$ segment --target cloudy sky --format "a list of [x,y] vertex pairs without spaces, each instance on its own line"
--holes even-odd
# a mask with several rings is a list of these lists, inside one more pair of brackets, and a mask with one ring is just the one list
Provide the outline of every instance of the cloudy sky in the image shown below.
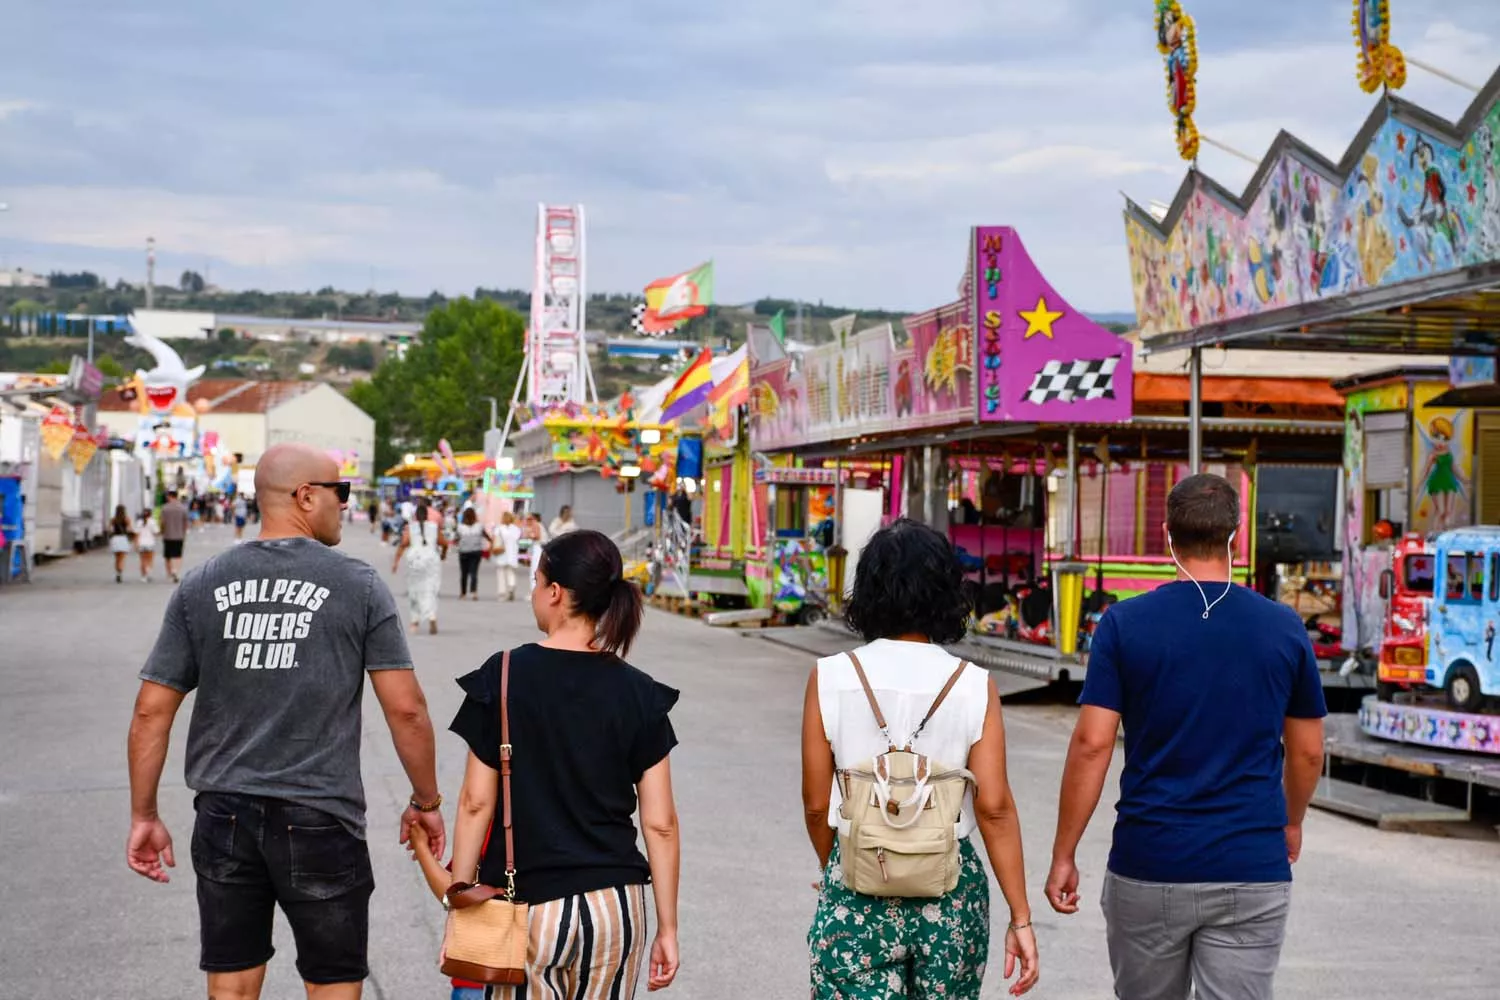
[[[952,299],[969,224],[1012,224],[1073,305],[1103,312],[1131,307],[1120,197],[1169,200],[1181,180],[1147,0],[763,0],[737,4],[713,0],[411,0],[52,1],[11,5],[0,84],[0,253],[6,267],[92,269],[112,277],[141,275],[144,238],[155,235],[166,280],[193,266],[227,287],[396,289],[409,293],[529,286],[536,202],[583,202],[588,210],[591,290],[626,291],[712,256],[723,302],[773,295],[871,308],[922,309]],[[1337,159],[1374,102],[1356,87],[1348,0],[1190,0],[1200,33],[1199,128],[1257,158],[1283,126]],[[1396,41],[1414,55],[1480,84],[1495,70],[1500,6],[1490,0],[1393,0]],[[1471,94],[1415,70],[1405,96],[1456,118]],[[1202,167],[1237,191],[1252,167],[1205,146]]]

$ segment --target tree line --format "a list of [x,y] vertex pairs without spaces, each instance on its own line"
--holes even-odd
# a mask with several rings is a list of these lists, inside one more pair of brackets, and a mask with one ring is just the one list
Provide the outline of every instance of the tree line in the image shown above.
[[369,379],[356,382],[347,392],[348,397],[376,420],[376,474],[399,463],[404,452],[428,454],[445,438],[455,451],[481,450],[491,411],[487,397],[496,398],[501,421],[521,367],[524,350],[525,325],[520,313],[491,299],[459,298],[427,313],[421,331],[402,356],[388,354]]

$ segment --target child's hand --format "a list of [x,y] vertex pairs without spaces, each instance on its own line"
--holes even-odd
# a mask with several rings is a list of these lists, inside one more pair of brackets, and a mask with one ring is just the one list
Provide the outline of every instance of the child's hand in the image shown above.
[[431,847],[427,832],[418,824],[412,823],[408,830],[408,848],[412,853],[415,860],[426,860],[432,857]]

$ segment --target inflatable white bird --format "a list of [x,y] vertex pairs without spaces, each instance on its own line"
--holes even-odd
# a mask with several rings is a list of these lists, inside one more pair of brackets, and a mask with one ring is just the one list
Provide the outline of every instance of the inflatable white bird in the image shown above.
[[186,404],[188,386],[199,379],[206,372],[203,365],[188,370],[176,351],[154,336],[135,331],[123,339],[126,343],[151,353],[156,365],[150,372],[137,370],[136,375],[140,380],[151,408],[158,413],[169,413],[180,401]]

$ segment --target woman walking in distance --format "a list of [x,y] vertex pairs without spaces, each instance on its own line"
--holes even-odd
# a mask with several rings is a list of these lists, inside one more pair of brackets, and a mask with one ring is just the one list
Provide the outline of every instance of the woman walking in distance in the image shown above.
[[149,508],[142,510],[136,529],[136,548],[138,552],[142,582],[149,582],[151,571],[153,567],[157,537],[159,533],[153,513]]
[[[637,586],[624,579],[620,552],[605,534],[579,529],[542,548],[531,604],[544,641],[499,653],[458,681],[467,696],[450,728],[468,743],[469,757],[457,815],[451,868],[456,879],[505,888],[505,829],[498,816],[510,815],[514,839],[516,899],[530,904],[526,987],[495,987],[493,997],[633,997],[646,951],[646,886],[651,884],[658,925],[650,949],[648,989],[670,986],[678,969],[677,913],[679,841],[668,754],[678,742],[668,716],[679,695],[623,660],[642,622],[642,602]],[[501,736],[498,712],[503,668],[507,661],[512,802],[500,802],[499,776]],[[634,816],[638,799],[647,857],[638,851]]]
[[132,547],[132,541],[135,531],[130,518],[124,505],[118,505],[109,523],[109,547],[113,557],[116,583],[121,583],[127,557]]
[[470,507],[464,510],[456,531],[458,554],[461,578],[461,598],[468,596],[477,601],[479,563],[483,560],[485,550],[491,543],[489,532],[479,523],[474,509]]
[[413,633],[419,631],[422,622],[427,621],[431,635],[437,633],[437,615],[438,595],[441,583],[440,548],[446,548],[438,520],[432,513],[426,503],[422,502],[416,506],[412,521],[405,526],[394,560],[392,572],[398,572],[403,555],[407,561],[407,586],[411,618],[410,627]]
[[[807,684],[803,723],[803,797],[807,829],[822,870],[819,900],[809,935],[813,1000],[869,1000],[904,995],[973,1000],[980,996],[990,937],[988,878],[970,836],[977,828],[1010,911],[1005,939],[1005,978],[1021,973],[1009,991],[1015,996],[1029,991],[1038,979],[1037,951],[1026,890],[1020,826],[1007,776],[1004,727],[997,690],[986,672],[947,653],[940,644],[955,642],[965,634],[969,606],[962,590],[962,572],[948,539],[926,526],[904,518],[876,533],[864,549],[845,619],[867,642],[858,649],[819,660]],[[967,768],[975,778],[958,815],[958,879],[950,893],[932,898],[885,898],[854,892],[846,884],[839,843],[842,798],[834,767],[857,768],[903,742],[938,768]],[[878,724],[871,700],[880,705],[885,725]]]
[[493,539],[492,558],[495,564],[497,579],[497,598],[514,602],[518,567],[521,532],[513,512],[507,511],[501,515],[501,523],[496,529]]

